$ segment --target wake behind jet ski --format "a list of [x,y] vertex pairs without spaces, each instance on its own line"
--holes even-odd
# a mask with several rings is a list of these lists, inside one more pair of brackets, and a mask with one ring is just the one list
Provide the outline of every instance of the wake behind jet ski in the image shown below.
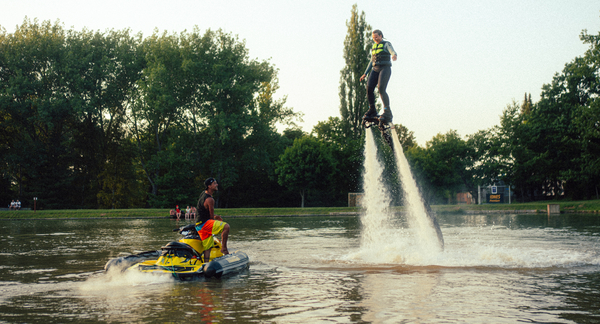
[[186,280],[203,277],[220,277],[242,271],[249,267],[249,259],[246,253],[239,251],[225,255],[222,254],[220,241],[214,237],[215,243],[210,252],[210,259],[205,262],[200,238],[193,223],[174,230],[185,236],[177,242],[170,242],[164,246],[160,250],[143,252],[115,258],[108,261],[105,266],[105,271],[136,271],[146,273],[167,273],[180,280]]

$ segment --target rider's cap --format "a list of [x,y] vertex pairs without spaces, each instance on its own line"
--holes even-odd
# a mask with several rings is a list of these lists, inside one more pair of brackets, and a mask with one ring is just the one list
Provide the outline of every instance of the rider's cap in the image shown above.
[[207,190],[208,188],[212,183],[216,181],[214,178],[210,177],[211,178],[207,178],[204,183],[206,187]]

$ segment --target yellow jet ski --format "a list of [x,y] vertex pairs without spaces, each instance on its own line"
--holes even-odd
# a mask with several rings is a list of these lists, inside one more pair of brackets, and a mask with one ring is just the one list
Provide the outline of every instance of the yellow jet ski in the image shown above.
[[194,225],[190,224],[174,230],[185,236],[177,242],[170,242],[156,251],[148,251],[116,258],[109,260],[105,266],[106,271],[117,269],[123,271],[136,271],[150,273],[168,273],[181,280],[187,280],[202,277],[214,277],[219,278],[226,275],[237,273],[249,268],[249,259],[246,253],[239,251],[225,255],[221,254],[221,242],[214,237],[215,244],[211,250],[209,263],[203,260],[203,255],[201,241]]

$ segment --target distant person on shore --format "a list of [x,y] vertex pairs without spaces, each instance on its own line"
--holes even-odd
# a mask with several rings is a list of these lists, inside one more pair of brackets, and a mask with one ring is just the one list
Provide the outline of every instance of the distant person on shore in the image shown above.
[[12,200],[9,206],[9,210],[15,209],[16,208],[16,204],[14,200]]
[[218,189],[218,182],[213,178],[209,178],[205,180],[205,191],[203,191],[199,198],[197,206],[197,215],[195,219],[196,225],[196,229],[200,237],[204,251],[204,262],[208,262],[210,257],[210,251],[214,244],[213,235],[221,234],[221,252],[224,254],[229,254],[227,247],[228,236],[230,228],[229,224],[225,223],[221,217],[222,216],[214,215],[214,208],[215,202],[213,196]]

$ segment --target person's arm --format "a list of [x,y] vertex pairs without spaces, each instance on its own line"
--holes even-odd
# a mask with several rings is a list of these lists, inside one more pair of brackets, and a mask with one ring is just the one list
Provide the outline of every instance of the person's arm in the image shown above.
[[387,51],[392,55],[391,59],[394,61],[398,60],[397,59],[397,53],[394,49],[391,43],[390,42],[386,42],[385,46],[387,47]]
[[369,61],[369,64],[363,75],[361,76],[360,81],[362,81],[367,77],[370,72],[372,68],[372,61],[373,60]]
[[210,218],[210,219],[222,221],[222,220],[221,216],[217,215],[214,215],[214,199],[211,197],[206,199],[204,205],[209,212]]

